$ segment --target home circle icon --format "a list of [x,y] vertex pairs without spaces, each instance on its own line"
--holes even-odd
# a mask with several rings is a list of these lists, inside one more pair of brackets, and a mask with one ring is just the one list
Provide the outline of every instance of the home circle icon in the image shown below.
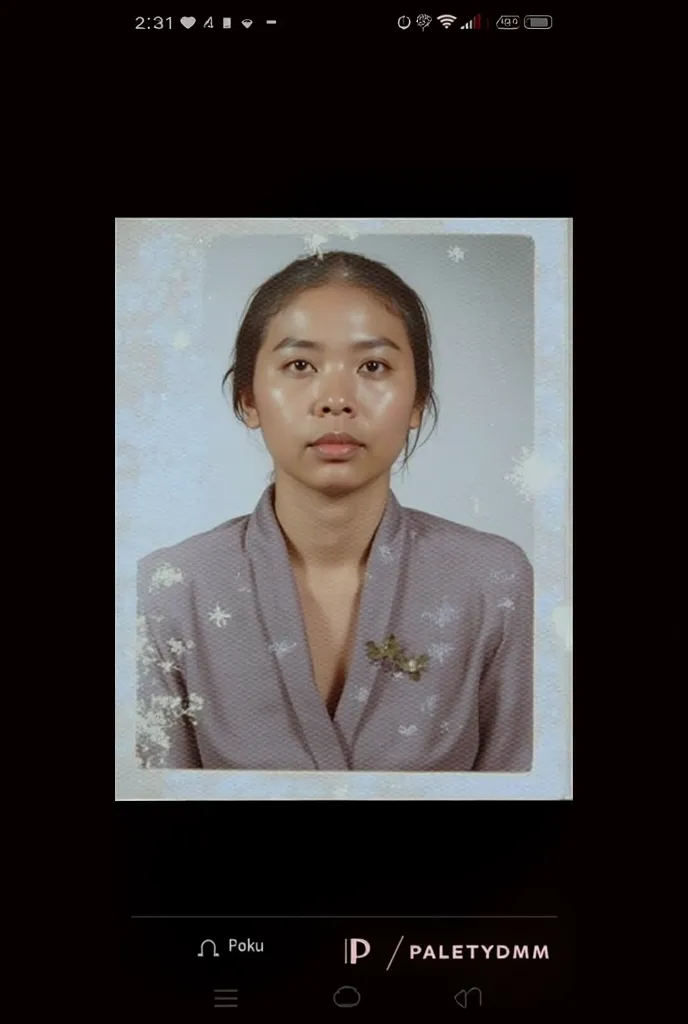
[[354,1007],[358,1005],[361,1001],[361,996],[357,989],[351,986],[342,986],[334,993],[333,1000],[336,1006],[343,1008]]

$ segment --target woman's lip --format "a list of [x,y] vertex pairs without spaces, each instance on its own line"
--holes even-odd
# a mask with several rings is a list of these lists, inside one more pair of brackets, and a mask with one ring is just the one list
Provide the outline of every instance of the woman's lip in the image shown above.
[[355,450],[361,446],[357,444],[348,442],[325,442],[321,443],[316,443],[313,447],[328,453],[339,453],[344,451]]
[[357,452],[362,446],[354,443],[334,443],[326,442],[321,444],[317,443],[311,446],[318,454],[328,457],[340,458],[350,456]]
[[326,435],[312,443],[312,446],[334,445],[339,446],[343,445],[350,446],[362,446],[361,443],[347,436],[339,437],[335,435]]

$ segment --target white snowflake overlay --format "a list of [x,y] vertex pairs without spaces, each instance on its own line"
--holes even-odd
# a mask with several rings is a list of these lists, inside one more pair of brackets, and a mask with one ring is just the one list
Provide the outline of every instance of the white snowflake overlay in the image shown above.
[[558,474],[557,467],[547,462],[539,455],[526,447],[522,447],[519,456],[511,458],[516,468],[510,473],[504,475],[504,479],[514,484],[525,499],[530,502],[533,497],[546,493],[556,483]]
[[[144,693],[144,687],[140,685],[136,716],[136,755],[139,766],[145,768],[163,768],[172,743],[171,733],[182,719],[187,718],[193,726],[197,725],[196,712],[203,707],[203,698],[196,694],[190,694],[188,700],[164,691],[161,686],[161,692]],[[168,652],[161,657],[148,632],[145,615],[137,617],[137,664],[140,684],[148,678],[147,690],[160,685],[157,678],[151,674],[154,667],[161,669],[165,677],[181,670],[181,657],[195,647],[193,641],[186,642],[173,637],[167,640]],[[153,616],[158,623],[164,621],[164,616]]]
[[168,563],[163,563],[152,574],[148,592],[152,593],[158,590],[162,587],[169,587],[173,585],[183,583],[184,579],[181,569],[174,567]]
[[432,659],[443,665],[449,656],[455,649],[455,645],[444,642],[437,642],[428,646],[428,653]]
[[516,577],[515,572],[502,569],[497,569],[495,570],[491,570],[489,578],[497,582],[506,582],[513,581]]
[[328,237],[315,233],[312,235],[304,237],[304,246],[309,255],[314,256],[323,257],[323,247],[328,241]]
[[436,711],[439,699],[438,695],[430,695],[421,703],[420,708],[421,712],[425,714],[426,713],[432,716]]
[[287,654],[298,646],[295,641],[291,641],[287,639],[283,639],[269,645],[269,651],[275,654],[279,661]]
[[447,251],[448,256],[453,262],[457,263],[464,260],[465,252],[458,246],[454,246]]
[[364,687],[360,687],[355,695],[354,699],[360,703],[365,703],[368,699],[370,692],[368,688]]
[[193,641],[188,641],[186,642],[180,639],[171,638],[167,642],[168,646],[173,654],[179,656],[189,650],[193,649],[195,645]]
[[170,730],[177,725],[182,718],[187,717],[193,726],[197,725],[196,712],[202,708],[204,701],[198,694],[191,694],[186,702],[180,697],[167,694],[153,694],[147,705],[141,698],[137,704],[136,734],[137,760],[140,767],[147,768],[164,767],[171,744]]
[[391,548],[387,545],[381,545],[378,550],[379,558],[386,564],[391,564],[394,560],[395,556]]
[[409,726],[400,725],[398,728],[399,734],[406,736],[411,736],[418,732],[417,725],[413,724]]
[[213,610],[208,613],[208,617],[211,622],[213,622],[220,628],[225,626],[227,621],[231,619],[231,613],[222,609],[218,603]]
[[459,617],[458,610],[450,604],[449,599],[445,597],[441,605],[436,608],[433,612],[426,612],[422,613],[421,618],[429,621],[434,625],[441,628],[456,622]]

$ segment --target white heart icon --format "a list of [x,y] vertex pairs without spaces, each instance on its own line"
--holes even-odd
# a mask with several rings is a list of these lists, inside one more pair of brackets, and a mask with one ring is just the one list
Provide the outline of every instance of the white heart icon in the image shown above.
[[190,29],[194,25],[196,21],[195,17],[181,17],[181,23],[185,28]]

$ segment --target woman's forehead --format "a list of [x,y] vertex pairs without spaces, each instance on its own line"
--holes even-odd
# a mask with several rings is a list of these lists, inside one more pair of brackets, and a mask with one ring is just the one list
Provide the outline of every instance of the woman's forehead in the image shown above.
[[280,312],[273,317],[268,326],[267,336],[271,338],[280,333],[302,337],[313,335],[313,339],[324,343],[351,340],[367,336],[384,335],[404,339],[406,335],[403,321],[386,307],[382,299],[361,288],[345,285],[328,285],[302,292],[287,303]]

